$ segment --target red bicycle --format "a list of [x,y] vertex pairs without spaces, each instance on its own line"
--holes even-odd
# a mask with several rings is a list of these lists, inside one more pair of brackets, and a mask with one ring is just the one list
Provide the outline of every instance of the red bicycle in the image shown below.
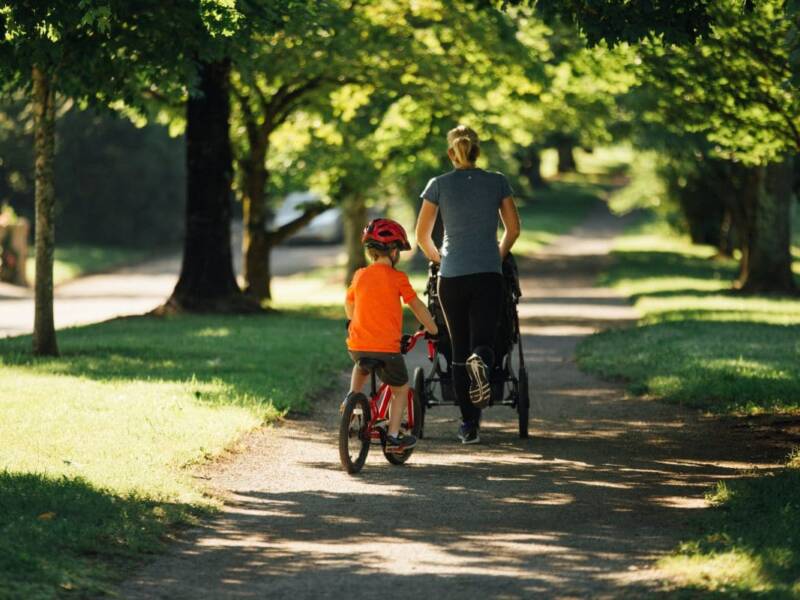
[[[359,359],[359,366],[370,371],[371,388],[369,400],[363,393],[354,393],[349,395],[342,406],[339,436],[339,452],[342,465],[349,474],[358,473],[364,465],[371,446],[380,445],[387,460],[394,465],[403,465],[413,453],[414,448],[408,449],[400,453],[386,451],[386,441],[389,411],[392,395],[392,389],[386,384],[377,385],[376,369],[382,366],[382,361],[375,359]],[[401,422],[401,429],[405,432],[419,437],[421,424],[419,399],[415,396],[414,389],[409,388],[405,419]],[[424,331],[420,331],[411,336],[403,353],[409,352],[424,335]]]

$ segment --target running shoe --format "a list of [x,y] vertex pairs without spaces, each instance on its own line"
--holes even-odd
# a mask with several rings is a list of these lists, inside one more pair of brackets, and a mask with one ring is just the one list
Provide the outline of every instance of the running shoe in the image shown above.
[[480,442],[479,433],[479,426],[470,422],[463,422],[459,429],[458,436],[462,443],[463,444],[476,444]]
[[469,390],[469,396],[471,403],[477,407],[482,408],[488,404],[491,397],[491,388],[489,380],[489,371],[488,367],[482,358],[477,354],[473,353],[466,361],[466,369],[470,381]]
[[388,435],[386,437],[386,452],[401,454],[407,450],[415,447],[417,440],[415,436],[408,434],[403,434],[401,431],[396,437]]

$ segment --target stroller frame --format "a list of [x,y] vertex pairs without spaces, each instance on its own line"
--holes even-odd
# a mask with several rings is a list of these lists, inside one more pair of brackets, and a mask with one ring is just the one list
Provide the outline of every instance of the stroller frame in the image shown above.
[[[509,406],[518,412],[519,438],[528,438],[530,402],[527,370],[525,365],[517,307],[521,293],[518,281],[516,264],[510,253],[503,263],[505,293],[502,318],[508,319],[511,323],[505,323],[510,338],[504,351],[492,370],[490,378],[492,393],[488,406],[499,405]],[[428,358],[432,365],[427,370],[419,366],[414,373],[414,390],[420,401],[420,438],[424,436],[424,423],[427,409],[443,405],[458,405],[452,385],[452,354],[449,337],[441,337],[438,342],[428,346]],[[429,277],[426,292],[428,307],[441,332],[447,330],[437,293],[438,265],[431,263],[429,267]],[[515,373],[513,362],[518,362]],[[515,353],[518,360],[513,360]]]

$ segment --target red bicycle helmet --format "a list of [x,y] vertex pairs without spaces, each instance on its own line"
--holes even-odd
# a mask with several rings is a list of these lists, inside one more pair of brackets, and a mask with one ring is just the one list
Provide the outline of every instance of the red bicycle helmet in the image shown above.
[[398,223],[390,219],[378,218],[371,221],[364,230],[362,237],[362,243],[366,246],[387,250],[396,247],[402,250],[411,250],[404,228]]

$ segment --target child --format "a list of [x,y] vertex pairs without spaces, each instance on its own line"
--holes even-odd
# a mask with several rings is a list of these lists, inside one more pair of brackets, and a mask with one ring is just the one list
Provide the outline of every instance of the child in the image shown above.
[[394,268],[401,250],[411,250],[405,231],[396,221],[380,218],[372,220],[363,232],[362,241],[372,261],[371,266],[357,270],[347,291],[345,310],[349,320],[347,346],[355,363],[351,380],[350,393],[361,392],[369,373],[358,366],[359,358],[373,358],[381,360],[385,365],[378,371],[379,378],[391,387],[393,395],[391,402],[386,451],[400,453],[415,446],[415,436],[400,434],[400,426],[408,392],[408,374],[401,350],[402,322],[402,299],[430,334],[438,334],[437,326],[426,306],[420,301],[405,274]]

